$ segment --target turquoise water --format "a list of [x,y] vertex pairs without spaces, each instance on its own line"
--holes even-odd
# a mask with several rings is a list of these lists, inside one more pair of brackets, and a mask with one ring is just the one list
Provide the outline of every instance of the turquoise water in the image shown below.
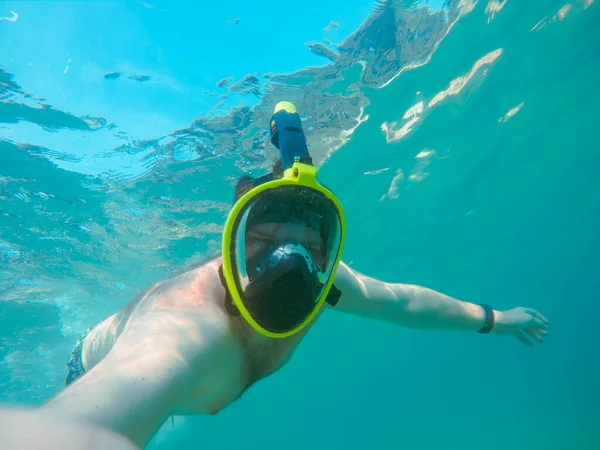
[[[523,305],[538,309],[553,322],[549,342],[531,349],[512,339],[463,333],[413,331],[332,312],[326,313],[284,369],[253,387],[242,399],[213,417],[176,418],[162,428],[150,448],[365,449],[593,449],[600,438],[600,390],[595,327],[599,282],[600,185],[596,173],[600,163],[597,105],[600,101],[600,13],[597,2],[507,1],[503,3],[479,2],[471,12],[464,12],[436,47],[401,65],[420,65],[395,77],[357,81],[356,65],[329,84],[315,84],[327,66],[290,82],[285,90],[307,116],[308,136],[321,164],[322,180],[338,194],[348,217],[348,237],[343,259],[361,272],[386,281],[420,284],[468,301],[489,303],[499,310]],[[117,310],[146,285],[217,251],[235,180],[243,171],[265,171],[273,152],[259,145],[238,151],[209,132],[188,129],[192,119],[209,113],[211,97],[181,103],[186,113],[139,132],[128,126],[128,109],[138,118],[162,90],[157,75],[147,85],[126,79],[90,81],[89,104],[60,99],[56,83],[46,89],[16,59],[2,62],[0,117],[0,402],[40,404],[62,388],[65,361],[77,335],[93,322]],[[343,141],[329,141],[326,129],[351,128],[320,109],[317,87],[327,91],[354,118],[353,102],[364,105],[363,122]],[[232,96],[229,102],[249,104],[254,114],[240,125],[240,137],[249,147],[266,124],[259,111],[272,108],[277,86],[264,86],[261,96]],[[308,59],[301,65],[230,69],[236,79],[254,71],[286,73],[314,63]],[[348,36],[370,12],[381,14],[382,4],[356,6],[361,15],[335,31]],[[93,97],[111,89],[129,93],[133,105],[111,110],[118,98],[108,95],[95,110]],[[9,26],[21,24],[1,20],[2,54],[8,55]],[[196,101],[209,105],[200,113],[186,118]],[[369,31],[381,30],[378,39],[387,32],[377,21]],[[314,39],[310,25],[302,42]],[[12,17],[8,11],[1,3],[0,17]],[[210,75],[212,84],[229,73]],[[493,15],[491,5],[503,6]]]

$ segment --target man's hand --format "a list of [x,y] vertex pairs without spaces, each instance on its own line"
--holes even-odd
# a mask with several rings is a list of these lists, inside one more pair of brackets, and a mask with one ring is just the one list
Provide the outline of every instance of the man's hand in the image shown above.
[[533,346],[531,338],[542,344],[549,334],[549,322],[544,316],[535,310],[530,308],[517,307],[513,309],[505,311],[495,311],[495,324],[493,332],[499,335],[512,335],[528,346]]

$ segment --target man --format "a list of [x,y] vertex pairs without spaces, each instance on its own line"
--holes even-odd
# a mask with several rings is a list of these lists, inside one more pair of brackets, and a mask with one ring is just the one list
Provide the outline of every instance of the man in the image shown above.
[[460,330],[511,335],[530,345],[530,338],[542,342],[547,335],[548,321],[534,309],[518,308],[508,311],[494,311],[490,307],[456,300],[435,291],[412,285],[384,283],[354,271],[340,260],[345,236],[345,221],[342,208],[334,194],[316,181],[317,170],[311,163],[299,116],[292,104],[284,102],[277,105],[271,124],[271,142],[281,150],[281,170],[255,180],[245,176],[237,185],[235,203],[226,223],[223,235],[223,256],[151,286],[121,311],[100,323],[80,339],[71,357],[66,389],[48,402],[43,409],[71,419],[122,434],[139,446],[145,446],[169,415],[214,414],[236,400],[254,383],[282,367],[327,305],[334,310],[352,313],[414,328]]

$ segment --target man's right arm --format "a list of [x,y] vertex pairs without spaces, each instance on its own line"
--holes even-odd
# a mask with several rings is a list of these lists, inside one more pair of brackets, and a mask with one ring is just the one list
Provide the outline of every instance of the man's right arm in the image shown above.
[[42,409],[73,420],[114,431],[127,437],[139,446],[144,447],[168,417],[177,404],[190,395],[202,374],[210,370],[209,363],[219,349],[219,344],[225,328],[220,318],[198,312],[165,310],[155,310],[131,321],[127,326],[113,348],[103,360],[81,378],[50,400]]
[[0,442],[2,450],[22,450],[26,449],[45,450],[139,450],[139,448],[128,442],[126,438],[112,433],[107,430],[66,420],[62,417],[56,417],[50,414],[44,414],[38,410],[20,406],[16,407],[12,405],[0,405]]

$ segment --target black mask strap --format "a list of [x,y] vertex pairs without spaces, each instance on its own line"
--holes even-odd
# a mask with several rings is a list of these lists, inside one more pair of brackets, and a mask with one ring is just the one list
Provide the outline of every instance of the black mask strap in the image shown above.
[[342,292],[333,285],[332,285],[325,301],[331,306],[334,307],[336,306],[341,296]]
[[223,272],[223,267],[224,266],[220,265],[218,270],[219,276],[220,281],[226,293],[225,300],[225,307],[227,311],[231,316],[238,317],[241,315],[239,310],[233,301],[229,292]]

